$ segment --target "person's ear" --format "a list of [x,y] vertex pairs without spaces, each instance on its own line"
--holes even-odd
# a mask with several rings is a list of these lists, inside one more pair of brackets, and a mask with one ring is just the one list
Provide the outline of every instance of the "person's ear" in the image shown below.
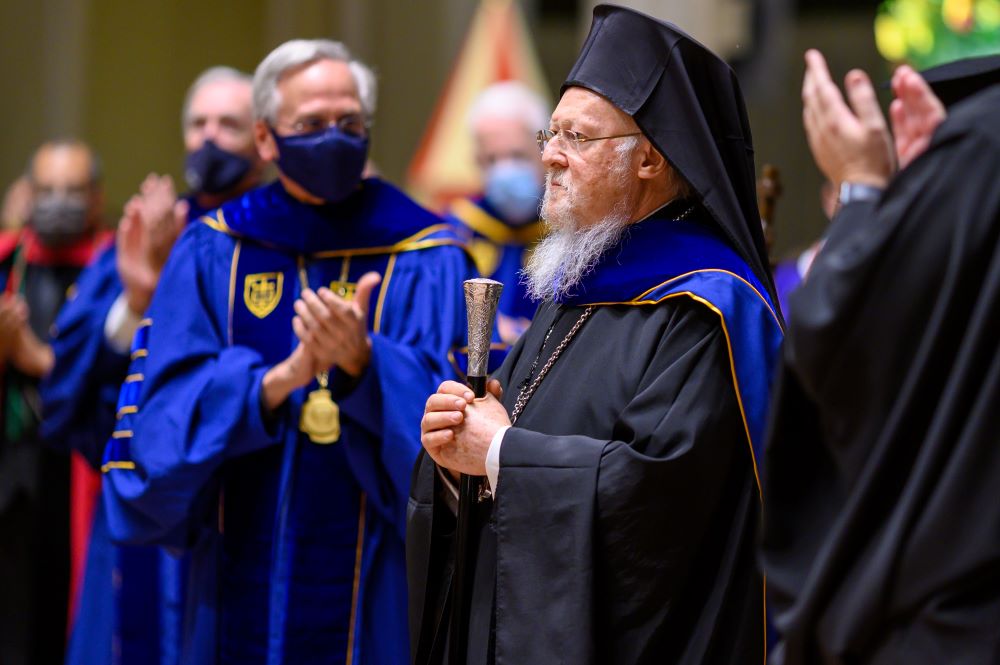
[[642,144],[638,150],[639,161],[637,174],[640,179],[652,180],[662,178],[669,168],[669,164],[665,158],[653,145],[649,140],[643,139]]
[[277,145],[266,121],[262,120],[256,120],[254,126],[254,140],[257,152],[263,162],[272,162],[277,160],[279,153]]

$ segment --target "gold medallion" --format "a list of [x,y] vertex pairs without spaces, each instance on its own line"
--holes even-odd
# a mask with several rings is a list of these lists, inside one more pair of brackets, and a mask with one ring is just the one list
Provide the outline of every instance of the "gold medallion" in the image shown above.
[[338,405],[332,400],[332,396],[328,388],[328,372],[321,372],[317,377],[319,388],[309,393],[306,401],[302,407],[300,417],[300,430],[308,435],[311,441],[318,444],[329,444],[337,442],[340,437],[341,431]]
[[300,430],[308,435],[311,441],[318,444],[329,444],[337,442],[340,437],[341,431],[338,405],[333,401],[330,391],[325,388],[320,388],[309,393],[306,401],[302,407],[300,417]]

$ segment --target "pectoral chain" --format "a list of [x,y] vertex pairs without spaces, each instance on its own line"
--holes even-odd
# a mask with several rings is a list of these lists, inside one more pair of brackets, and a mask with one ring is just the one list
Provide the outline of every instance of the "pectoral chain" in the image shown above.
[[[552,353],[538,374],[530,384],[522,386],[511,413],[511,424],[515,424],[522,411],[556,361],[585,322],[592,314],[595,308],[594,306],[588,306]],[[529,380],[539,360],[540,352],[531,367],[528,374]],[[554,323],[546,335],[542,348],[546,345],[554,327]]]

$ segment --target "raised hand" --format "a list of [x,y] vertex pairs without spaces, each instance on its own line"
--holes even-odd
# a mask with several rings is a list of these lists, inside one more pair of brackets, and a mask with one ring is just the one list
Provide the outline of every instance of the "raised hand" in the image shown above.
[[342,298],[325,287],[315,291],[305,288],[294,306],[296,315],[293,319],[293,329],[302,344],[315,358],[318,364],[324,369],[335,366],[353,377],[360,376],[369,363],[371,351],[371,344],[367,329],[368,312],[372,293],[382,280],[377,272],[368,272],[360,279],[353,299]]
[[116,236],[117,252],[117,268],[125,288],[125,293],[130,309],[137,314],[143,313],[148,306],[162,269],[176,240],[186,221],[188,206],[186,202],[177,200],[172,180],[169,176],[150,174],[141,185],[139,194],[135,195],[126,203]]
[[927,149],[934,131],[947,115],[944,106],[921,76],[906,64],[896,69],[892,79],[892,88],[896,98],[890,105],[889,112],[896,148],[896,154],[900,169],[904,168]]
[[810,49],[805,56],[807,66],[802,88],[803,120],[809,145],[818,166],[831,182],[838,186],[843,182],[853,182],[885,187],[894,169],[894,155],[888,129],[870,80],[861,70],[851,70],[844,80],[850,107],[832,79],[825,60],[820,52]]

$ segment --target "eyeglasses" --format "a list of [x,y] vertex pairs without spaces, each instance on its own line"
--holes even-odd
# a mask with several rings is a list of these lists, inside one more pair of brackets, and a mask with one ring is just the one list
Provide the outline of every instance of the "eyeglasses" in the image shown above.
[[544,152],[546,146],[550,141],[557,140],[561,141],[564,146],[571,146],[574,150],[579,150],[580,145],[587,142],[619,138],[637,136],[642,132],[636,132],[600,137],[588,137],[578,132],[562,129],[555,131],[548,129],[543,129],[536,132],[536,141],[539,147],[540,151]]
[[329,128],[335,127],[345,133],[360,137],[364,137],[367,133],[368,125],[360,114],[349,114],[333,120],[318,116],[304,118],[286,126],[294,135],[306,135],[325,131]]

